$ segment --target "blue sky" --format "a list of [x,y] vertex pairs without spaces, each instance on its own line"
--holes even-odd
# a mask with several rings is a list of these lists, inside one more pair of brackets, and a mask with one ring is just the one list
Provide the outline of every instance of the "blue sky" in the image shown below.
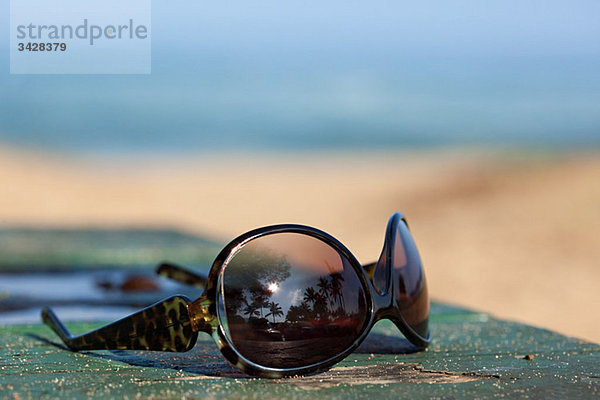
[[[287,1],[230,1],[225,3],[180,1],[163,2],[154,0],[152,4],[153,22],[153,42],[156,49],[183,48],[192,45],[205,51],[219,53],[253,53],[274,52],[282,57],[289,51],[296,53],[303,50],[309,52],[332,51],[340,54],[360,51],[420,54],[499,55],[573,55],[597,57],[600,51],[598,14],[600,16],[600,1],[502,1],[492,2],[470,1],[437,1],[415,2],[380,1],[329,1],[325,2]],[[3,0],[0,25],[7,27],[9,18],[9,0]],[[8,44],[7,30],[3,29],[1,38],[3,48]]]
[[[600,142],[600,1],[453,1],[406,2],[388,1],[330,1],[326,2],[270,1],[195,2],[178,1],[152,1],[152,76],[9,76],[8,28],[0,35],[0,108],[0,141],[59,147],[116,149],[148,146],[196,149],[224,146],[293,146],[320,147],[374,143],[383,146],[422,143],[525,142],[562,144],[565,140],[579,145]],[[8,27],[9,1],[1,0],[0,26]],[[29,108],[28,118],[15,117]]]

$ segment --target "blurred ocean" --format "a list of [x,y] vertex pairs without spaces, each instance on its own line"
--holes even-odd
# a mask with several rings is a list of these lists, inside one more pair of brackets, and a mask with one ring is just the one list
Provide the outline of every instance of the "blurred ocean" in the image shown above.
[[583,2],[568,5],[552,1],[539,10],[535,4],[511,2],[493,6],[463,1],[451,6],[443,2],[410,8],[378,1],[368,6],[360,2],[346,8],[340,1],[310,9],[295,3],[260,2],[256,7],[240,2],[235,13],[215,4],[188,4],[177,0],[168,4],[153,3],[152,50],[152,75],[9,75],[8,38],[4,34],[0,47],[0,142],[48,149],[102,153],[211,151],[216,150],[311,150],[469,145],[556,147],[600,147],[600,45],[599,2]]

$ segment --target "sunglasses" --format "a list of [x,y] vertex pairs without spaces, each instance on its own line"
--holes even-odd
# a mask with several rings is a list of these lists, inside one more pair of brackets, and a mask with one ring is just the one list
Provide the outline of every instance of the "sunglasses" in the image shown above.
[[217,256],[207,277],[168,263],[161,264],[157,271],[160,275],[185,283],[205,288],[203,294],[193,302],[183,296],[173,296],[129,316],[91,332],[73,337],[50,308],[42,309],[42,318],[71,350],[125,349],[181,352],[193,349],[199,332],[209,333],[225,358],[243,372],[254,376],[273,378],[319,372],[327,369],[353,352],[365,338],[375,323],[382,319],[390,319],[416,348],[423,349],[431,342],[428,328],[429,302],[426,280],[419,255],[405,219],[400,213],[395,213],[388,222],[383,250],[377,262],[362,266],[344,245],[325,232],[308,226],[290,224],[269,226],[250,231],[231,241]]

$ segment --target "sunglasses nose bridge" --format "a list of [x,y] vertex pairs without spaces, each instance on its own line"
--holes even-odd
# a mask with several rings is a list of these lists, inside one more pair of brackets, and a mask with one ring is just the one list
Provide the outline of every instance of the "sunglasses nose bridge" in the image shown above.
[[377,262],[368,266],[371,267],[367,271],[371,283],[377,294],[384,295],[391,292],[392,280],[392,248],[393,246],[390,240],[386,239],[381,254]]
[[394,310],[392,306],[392,292],[387,293],[382,295],[375,293],[373,301],[373,306],[374,316],[375,322],[389,317],[396,316],[393,312]]
[[372,309],[374,317],[374,322],[392,316],[393,310],[393,291],[391,287],[391,281],[387,286],[386,290],[382,292],[379,288],[375,286],[374,278],[369,277],[369,283],[371,295]]

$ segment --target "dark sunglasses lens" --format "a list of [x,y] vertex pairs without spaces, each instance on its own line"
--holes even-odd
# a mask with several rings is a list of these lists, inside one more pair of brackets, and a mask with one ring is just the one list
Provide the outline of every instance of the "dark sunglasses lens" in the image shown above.
[[305,234],[295,233],[276,233],[257,238],[247,243],[226,262],[221,280],[220,297],[220,319],[231,342],[237,351],[251,362],[267,367],[287,369],[306,366],[324,361],[344,351],[357,339],[367,320],[367,306],[366,295],[358,275],[347,258],[333,247],[321,240]]
[[423,338],[427,338],[428,334],[429,300],[426,280],[422,266],[420,257],[415,244],[406,224],[400,220],[396,233],[393,254],[393,259],[394,277],[399,280],[395,284],[397,304],[405,321],[417,334]]

